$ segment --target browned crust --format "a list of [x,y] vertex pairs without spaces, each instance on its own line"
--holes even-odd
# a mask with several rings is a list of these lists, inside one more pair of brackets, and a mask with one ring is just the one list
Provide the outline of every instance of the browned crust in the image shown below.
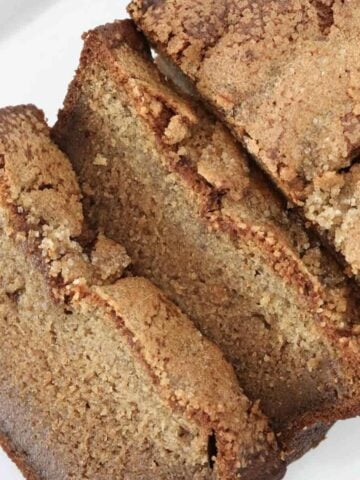
[[98,32],[105,41],[109,49],[115,49],[125,42],[129,45],[130,48],[142,54],[147,57],[151,58],[151,51],[149,45],[146,41],[145,37],[141,33],[134,29],[132,20],[126,19],[125,20],[117,21],[100,26],[94,30],[83,34],[83,40],[86,42],[89,36],[91,36],[93,32]]
[[21,105],[11,106],[0,108],[0,121],[6,120],[9,114],[14,113],[19,115],[29,113],[40,122],[43,124],[42,128],[50,131],[50,128],[46,124],[46,120],[44,112],[38,108],[33,104],[23,104]]
[[287,465],[302,457],[306,452],[315,447],[324,440],[328,431],[333,424],[333,419],[330,423],[326,423],[321,420],[317,419],[315,415],[311,414],[299,419],[277,435],[278,440],[284,448],[284,453]]
[[0,446],[5,452],[8,456],[19,469],[25,478],[27,480],[44,480],[36,474],[30,465],[29,465],[25,454],[18,451],[7,436],[3,433],[0,432]]
[[[40,245],[43,238],[42,233],[36,237],[29,238],[29,233],[38,227],[30,224],[28,220],[29,212],[23,208],[21,208],[11,199],[10,186],[3,174],[3,170],[5,166],[5,157],[0,165],[0,203],[5,206],[11,221],[12,228],[9,234],[15,239],[18,233],[22,234],[23,242],[17,240],[34,264],[47,279],[49,287],[49,292],[52,296],[55,292],[56,287],[64,286],[63,280],[59,277],[54,277],[50,275],[51,260],[42,254],[40,250]],[[20,116],[28,122],[31,121],[31,117],[37,120],[41,126],[41,133],[50,136],[50,129],[47,124],[44,112],[34,105],[30,104],[28,105],[22,105],[0,108],[0,122],[6,123],[6,119],[10,116]],[[84,221],[83,228],[85,232],[87,228]],[[5,133],[1,130],[0,134]],[[80,191],[79,193],[79,202],[80,200]]]

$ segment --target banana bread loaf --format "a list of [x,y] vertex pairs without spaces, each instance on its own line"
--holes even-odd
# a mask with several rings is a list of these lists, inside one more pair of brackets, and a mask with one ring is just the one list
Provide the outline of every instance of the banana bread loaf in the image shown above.
[[69,156],[78,175],[84,197],[85,212],[91,225],[126,247],[131,254],[134,272],[149,278],[156,284],[191,317],[200,330],[219,345],[234,366],[241,384],[250,398],[261,400],[262,409],[270,418],[289,460],[298,456],[322,437],[327,426],[336,419],[356,414],[359,410],[358,367],[359,298],[336,264],[298,223],[289,220],[282,205],[282,199],[268,187],[259,171],[251,165],[224,127],[199,106],[176,93],[163,79],[152,62],[147,45],[130,22],[126,21],[99,28],[87,34],[79,68],[52,136]]
[[239,387],[232,367],[225,361],[221,352],[198,332],[190,321],[147,280],[130,276],[121,278],[129,260],[123,248],[103,236],[95,237],[84,225],[79,189],[69,161],[52,143],[42,113],[33,106],[0,110],[0,364],[0,442],[12,456],[29,480],[116,480],[223,479],[266,480],[282,478],[284,468],[278,457],[275,439],[257,405],[250,403]]
[[283,191],[338,254],[348,273],[360,278],[360,171],[359,167],[360,139],[360,51],[358,44],[360,29],[360,2],[348,0],[254,0],[218,2],[214,0],[133,0],[129,9],[135,20],[162,54],[176,64],[191,79],[197,90],[228,124],[234,133]]

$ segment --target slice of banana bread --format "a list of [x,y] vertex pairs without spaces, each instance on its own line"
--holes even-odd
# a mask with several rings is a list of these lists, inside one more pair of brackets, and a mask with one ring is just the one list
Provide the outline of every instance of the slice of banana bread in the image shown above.
[[257,405],[250,403],[239,387],[232,367],[225,361],[221,352],[195,329],[192,323],[147,280],[133,277],[120,278],[129,261],[124,249],[104,236],[95,237],[84,226],[79,188],[69,161],[52,143],[42,113],[32,106],[0,110],[0,370],[0,441],[30,479],[53,480],[81,479],[102,480],[186,479],[264,480],[282,478],[284,468],[278,457],[275,439]]
[[360,3],[356,1],[330,0],[254,0],[218,2],[213,0],[133,0],[129,8],[133,17],[158,49],[175,63],[194,83],[198,91],[228,124],[236,136],[248,149],[292,202],[300,207],[305,216],[334,248],[346,266],[348,272],[360,279],[360,172],[359,168],[360,138],[360,50],[358,44],[360,29]]
[[234,366],[241,384],[252,399],[260,399],[262,408],[271,419],[289,459],[298,456],[323,435],[325,426],[336,419],[355,414],[359,410],[358,363],[359,300],[335,263],[306,233],[302,227],[287,218],[280,198],[267,186],[258,170],[251,166],[230,135],[216,120],[165,84],[151,60],[147,45],[131,22],[118,22],[87,33],[79,68],[52,136],[69,156],[77,172],[85,198],[85,212],[91,224],[125,245],[132,257],[134,273],[148,277],[166,292],[194,321],[201,331],[217,343]]

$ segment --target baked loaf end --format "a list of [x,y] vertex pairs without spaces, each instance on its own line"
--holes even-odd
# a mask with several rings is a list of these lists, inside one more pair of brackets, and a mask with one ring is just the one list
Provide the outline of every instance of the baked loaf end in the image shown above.
[[275,439],[257,405],[250,403],[239,387],[232,367],[225,361],[221,352],[195,329],[192,323],[147,280],[133,277],[121,278],[130,261],[123,247],[101,235],[97,237],[84,227],[80,193],[75,176],[67,159],[52,143],[42,113],[31,105],[0,110],[0,387],[0,441],[31,480],[95,479],[231,479],[235,478],[261,480],[282,478],[284,468],[279,460]]
[[155,0],[133,0],[129,7],[130,13],[159,51],[174,62],[193,82],[198,91],[228,124],[236,136],[248,149],[292,202],[301,207],[305,216],[329,242],[347,267],[348,273],[360,278],[360,250],[358,246],[360,235],[360,188],[358,163],[360,143],[360,52],[358,46],[360,27],[360,4],[355,1],[333,0],[250,1],[221,3],[211,0]]
[[301,225],[290,219],[282,205],[282,199],[271,190],[258,170],[251,165],[225,128],[199,106],[178,94],[161,76],[152,62],[141,35],[136,36],[135,26],[128,22],[118,22],[86,34],[81,63],[53,132],[54,138],[71,159],[79,178],[84,197],[85,212],[91,224],[125,245],[132,258],[134,271],[151,279],[192,318],[201,331],[217,343],[234,366],[241,384],[250,398],[260,400],[263,411],[270,417],[289,460],[301,454],[322,437],[326,428],[336,419],[357,413],[358,344],[356,333],[358,326],[358,298],[336,264],[306,232]]

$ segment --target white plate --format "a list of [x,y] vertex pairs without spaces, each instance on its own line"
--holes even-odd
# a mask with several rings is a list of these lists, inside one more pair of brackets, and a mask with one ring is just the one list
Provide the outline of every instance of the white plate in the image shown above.
[[[82,44],[80,36],[82,32],[95,26],[125,16],[126,1],[112,0],[0,0],[0,107],[12,104],[33,103],[44,109],[51,124],[55,121],[57,111],[63,100],[70,80],[77,65]],[[356,419],[338,423],[330,432],[327,440],[316,449],[310,452],[302,459],[289,467],[286,480],[360,480],[360,420]],[[21,480],[22,476],[0,449],[0,480]]]

